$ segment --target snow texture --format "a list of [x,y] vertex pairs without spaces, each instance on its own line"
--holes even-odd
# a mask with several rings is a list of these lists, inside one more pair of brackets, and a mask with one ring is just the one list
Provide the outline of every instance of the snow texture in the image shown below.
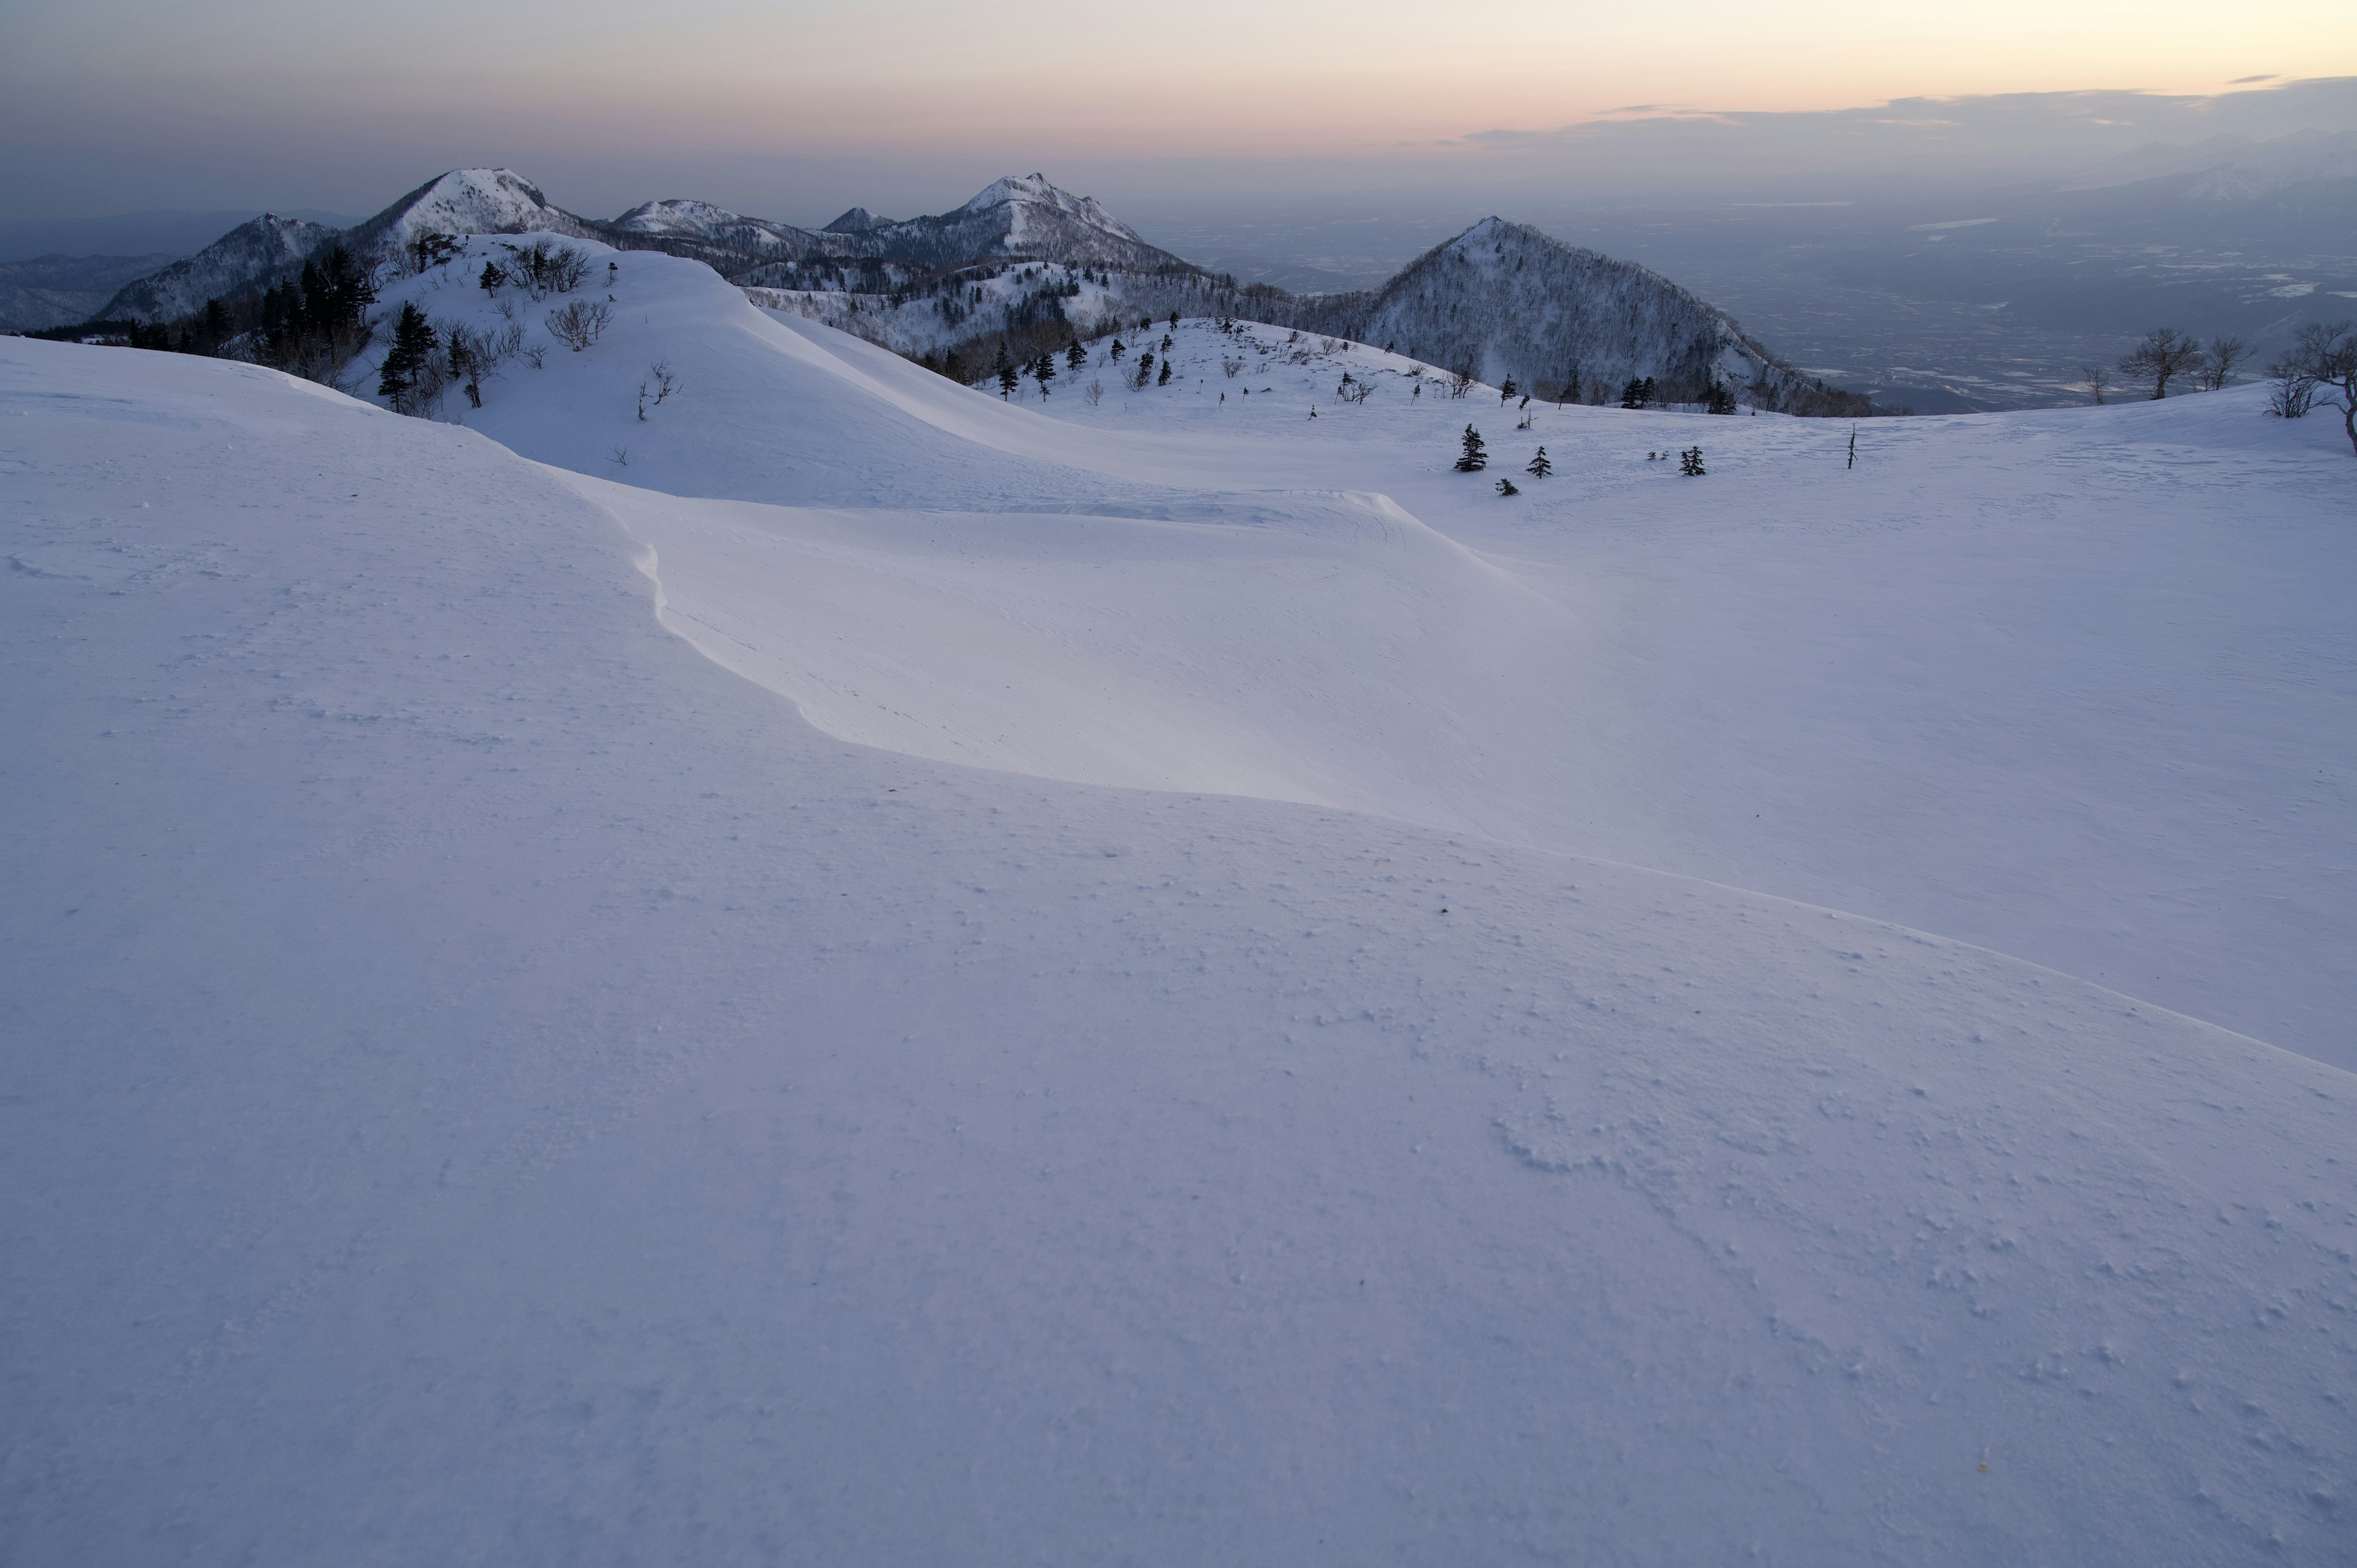
[[[2251,395],[1874,427],[1853,471],[1821,422],[1566,409],[1523,431],[1379,350],[1182,325],[1171,385],[999,402],[819,326],[765,315],[692,262],[613,258],[614,324],[593,348],[508,364],[457,429],[233,363],[12,340],[0,344],[0,1237],[11,1381],[0,1421],[0,1537],[27,1561],[1159,1563],[2344,1562],[2357,1447],[2357,1078],[2249,1035],[2346,1047],[2351,749],[2345,456],[2332,430],[2265,420]],[[1447,465],[1469,418],[1510,472],[1543,439],[1559,469],[1509,502]],[[396,286],[438,320],[503,321],[459,263]],[[2185,971],[2236,1034],[2153,1000]],[[637,388],[662,358],[677,389],[640,420]],[[1703,445],[1707,478],[1643,456]]]

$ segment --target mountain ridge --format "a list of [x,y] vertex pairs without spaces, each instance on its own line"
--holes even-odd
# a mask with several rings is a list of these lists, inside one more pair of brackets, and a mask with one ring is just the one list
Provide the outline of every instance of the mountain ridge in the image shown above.
[[[1240,316],[1361,341],[1391,343],[1436,366],[1591,402],[1620,395],[1624,382],[1651,382],[1661,398],[1690,402],[1724,384],[1749,388],[1757,405],[1808,413],[1864,413],[1867,403],[1793,371],[1720,309],[1662,275],[1493,216],[1420,256],[1377,290],[1301,296],[1265,285],[1239,285],[1151,242],[1094,199],[1062,190],[1040,173],[1001,177],[951,211],[893,220],[856,206],[818,231],[683,197],[648,201],[604,221],[557,208],[535,184],[506,167],[447,170],[348,231],[268,218],[242,227],[197,255],[123,288],[101,317],[154,323],[188,317],[211,298],[253,293],[285,279],[308,257],[341,244],[365,263],[407,267],[414,242],[430,234],[547,232],[698,260],[736,284],[800,295],[880,296],[877,310],[835,312],[834,324],[944,367],[994,328],[971,320],[963,274],[1040,267],[1061,274],[1007,304],[996,328],[1059,342],[1078,331],[1061,306],[1085,274],[1123,283],[1098,304],[1095,329],[1170,312]],[[884,334],[887,318],[915,299],[928,310],[910,342]]]

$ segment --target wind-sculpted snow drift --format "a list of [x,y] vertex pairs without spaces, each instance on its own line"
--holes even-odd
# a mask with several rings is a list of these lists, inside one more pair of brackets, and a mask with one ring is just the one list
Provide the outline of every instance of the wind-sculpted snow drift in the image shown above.
[[[2222,395],[2182,405],[1910,425],[1850,480],[1805,423],[1564,410],[1542,431],[1564,478],[1515,511],[1447,460],[1476,403],[1433,394],[1405,359],[1186,326],[1168,386],[1004,404],[841,336],[762,315],[699,266],[626,253],[598,342],[503,365],[455,430],[237,364],[16,341],[0,345],[0,639],[6,648],[0,1161],[12,1388],[0,1420],[0,1535],[31,1561],[1361,1562],[2335,1562],[2357,1457],[2357,1079],[2080,978],[1883,920],[1560,851],[1579,845],[1968,914],[2054,906],[2130,950],[2185,940],[2135,896],[2124,829],[2165,823],[2179,884],[2255,882],[2334,919],[2345,816],[2277,768],[2343,769],[2332,603],[2349,564],[2317,518],[2330,446]],[[459,264],[396,290],[445,322],[504,320]],[[1642,456],[1702,430],[1711,475],[1688,482]],[[2251,961],[2297,972],[2301,921],[2279,914]],[[1923,812],[1877,766],[1940,781]],[[638,416],[654,359],[674,389]]]
[[[1171,334],[1172,383],[1132,389],[1106,347],[1020,405],[974,394],[860,341],[754,308],[702,267],[647,254],[619,257],[614,326],[594,349],[503,366],[476,410],[452,391],[444,410],[529,456],[630,487],[611,507],[664,554],[674,625],[844,737],[932,757],[1098,783],[1276,795],[1663,867],[1903,921],[2061,968],[2347,1067],[2357,1063],[2345,1019],[2357,1004],[2357,891],[2342,869],[2357,853],[2357,733],[2338,673],[2357,652],[2339,596],[2357,564],[2331,505],[2346,464],[2324,422],[2266,421],[2249,392],[2076,414],[1879,426],[1850,469],[1841,432],[1791,420],[1501,407],[1494,388],[1457,398],[1415,360],[1278,330],[1187,323]],[[513,294],[484,295],[474,254],[394,291],[438,320],[498,330]],[[1559,470],[1510,502],[1450,466],[1468,422],[1486,427],[1507,473],[1544,442]],[[1645,456],[1701,441],[1712,454],[1704,481]],[[682,389],[639,418],[659,358]]]

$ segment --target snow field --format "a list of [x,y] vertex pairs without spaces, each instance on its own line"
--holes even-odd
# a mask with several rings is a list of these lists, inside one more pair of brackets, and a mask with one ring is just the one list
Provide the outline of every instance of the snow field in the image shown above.
[[[1998,948],[2344,1066],[2357,1065],[2357,961],[2341,934],[2357,927],[2356,633],[2342,608],[2357,543],[2340,521],[2348,458],[2328,420],[2267,421],[2253,388],[2149,405],[1864,424],[1853,470],[1845,424],[1500,403],[1495,388],[1456,398],[1405,358],[1250,324],[1231,334],[1200,321],[1123,338],[1180,366],[1168,387],[1115,387],[1109,344],[1020,405],[957,388],[866,342],[753,310],[694,263],[624,255],[615,334],[592,350],[509,373],[465,419],[528,456],[649,490],[770,504],[714,516],[644,493],[612,502],[663,556],[673,625],[843,737],[942,759],[1097,783],[1221,790],[1346,807],[1681,872],[1874,915]],[[634,390],[659,356],[686,378],[681,400],[635,420]],[[1489,473],[1450,472],[1466,423],[1485,433]],[[490,306],[471,286],[445,285],[426,298],[436,315]],[[1343,372],[1378,390],[1362,404],[1334,400]],[[1702,446],[1707,475],[1683,478],[1672,453]],[[1545,481],[1521,471],[1541,444],[1557,467]]]
[[[546,347],[425,424],[249,368],[118,351],[0,344],[0,636],[6,643],[0,1165],[11,1393],[0,1423],[0,1531],[37,1560],[1178,1562],[1647,1560],[2336,1562],[2357,1457],[2351,1078],[2352,1046],[2348,457],[2329,424],[2266,421],[2249,390],[2136,407],[1862,426],[1776,419],[1499,407],[1495,388],[1451,401],[1379,349],[1181,322],[1172,385],[1128,392],[1099,363],[1011,406],[818,326],[764,315],[696,263],[580,242],[614,321],[584,353],[547,345],[543,303],[482,294],[487,241],[386,297]],[[1490,474],[1448,471],[1469,419],[1489,438]],[[637,390],[662,360],[680,389],[640,420]],[[1706,478],[1644,456],[1702,445]]]

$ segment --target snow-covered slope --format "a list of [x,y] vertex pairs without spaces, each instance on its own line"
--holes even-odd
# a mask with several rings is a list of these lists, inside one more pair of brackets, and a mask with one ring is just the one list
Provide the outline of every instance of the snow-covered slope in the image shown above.
[[[2336,1562],[2357,1449],[2355,1079],[2055,972],[1871,919],[1382,817],[1206,793],[1101,789],[842,744],[662,629],[708,605],[683,545],[634,542],[626,513],[697,510],[535,467],[486,439],[220,361],[0,342],[0,637],[5,648],[0,1075],[0,1328],[11,1348],[0,1531],[35,1561],[1227,1562]],[[1474,583],[1404,521],[1268,490],[1258,515],[1137,516],[1122,467],[1223,458],[1228,483],[1414,450],[1409,425],[1152,435],[1054,425],[821,334],[737,328],[694,352],[791,360],[774,441],[820,402],[879,413],[864,454],[914,469],[1056,441],[1105,498],[972,560],[982,521],[716,508],[688,524],[757,552],[785,530],[830,578],[806,589],[875,667],[968,649],[966,626],[898,614],[877,586],[919,580],[1089,664],[1134,617],[1145,568],[1232,644],[1268,632],[1222,557],[1329,558],[1282,597],[1346,608],[1354,528],[1372,558],[1415,548],[1454,595]],[[1760,515],[1739,479],[1816,455],[1802,424],[1717,421],[1705,481],[1612,466],[1631,437],[1684,425],[1598,413],[1559,511],[1497,525],[1480,568],[1507,594],[1568,590],[1514,557],[1651,520],[1677,549],[1723,546],[1710,517]],[[2229,398],[2071,424],[2027,479],[2131,501],[2153,453],[2182,487]],[[1965,422],[1932,424],[1849,513],[1800,467],[1820,573],[1956,472],[1921,466]],[[618,338],[493,390],[568,417],[611,383]],[[1449,521],[1438,468],[1400,472],[1407,510]],[[707,415],[686,355],[671,443]],[[2010,549],[1996,506],[1951,528]],[[987,497],[940,468],[934,508]],[[1211,665],[1162,671],[1222,703]],[[1669,707],[1653,723],[1707,735],[1710,718]],[[2276,493],[2234,471],[2244,517]]]
[[209,299],[231,298],[264,288],[295,272],[317,248],[336,239],[338,231],[316,223],[266,213],[234,229],[196,254],[173,263],[124,285],[95,315],[99,319],[175,320],[204,308]]

